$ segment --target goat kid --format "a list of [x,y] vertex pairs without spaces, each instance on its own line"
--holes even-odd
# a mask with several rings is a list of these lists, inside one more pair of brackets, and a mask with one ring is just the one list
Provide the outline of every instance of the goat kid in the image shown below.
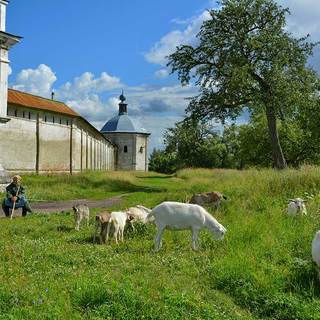
[[141,205],[138,205],[134,207],[131,207],[126,211],[128,215],[128,219],[133,230],[135,230],[134,225],[134,224],[139,223],[145,224],[153,221],[146,220],[148,215],[151,211],[152,210]]
[[127,220],[129,220],[129,216],[127,212],[122,211],[118,211],[116,212],[112,212],[110,218],[107,228],[107,232],[106,241],[108,241],[111,227],[112,226],[114,227],[114,231],[113,235],[117,244],[118,244],[118,240],[121,240],[123,243],[123,236],[124,230]]
[[219,209],[221,204],[222,199],[226,199],[228,198],[221,193],[217,191],[212,191],[214,192],[209,192],[198,194],[193,195],[188,203],[202,205],[209,204],[213,204],[213,206],[217,209]]
[[93,239],[93,243],[97,242],[96,241],[96,235],[99,229],[100,229],[100,233],[99,235],[100,239],[100,243],[106,243],[107,229],[111,217],[110,213],[106,212],[104,212],[97,215],[96,214],[95,222],[96,220],[94,234]]
[[75,230],[79,231],[81,221],[84,219],[87,221],[87,226],[89,225],[89,221],[90,215],[89,207],[85,204],[78,204],[72,208],[74,212],[75,226]]
[[294,199],[289,199],[287,210],[288,215],[296,215],[298,214],[307,215],[307,210],[304,202],[306,202],[307,201],[300,198],[296,198]]

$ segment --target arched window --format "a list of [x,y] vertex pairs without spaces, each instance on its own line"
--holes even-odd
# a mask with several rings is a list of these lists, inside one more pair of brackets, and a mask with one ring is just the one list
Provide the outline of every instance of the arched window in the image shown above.
[[128,151],[128,149],[126,145],[124,147],[124,153],[127,153]]

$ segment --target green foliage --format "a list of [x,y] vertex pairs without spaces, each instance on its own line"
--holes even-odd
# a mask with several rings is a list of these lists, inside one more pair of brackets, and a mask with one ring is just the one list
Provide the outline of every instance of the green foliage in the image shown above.
[[314,108],[317,104],[319,88],[319,79],[314,71],[306,67],[307,60],[316,44],[308,42],[308,37],[296,39],[286,31],[286,16],[290,10],[281,7],[273,0],[223,0],[219,9],[210,11],[211,19],[204,21],[198,36],[199,44],[195,47],[184,45],[180,46],[168,59],[173,72],[177,72],[182,84],[188,84],[192,77],[196,79],[196,83],[200,88],[200,94],[192,99],[187,110],[194,117],[205,119],[217,118],[223,122],[228,117],[235,119],[246,108],[253,112],[265,113],[268,123],[268,130],[271,143],[274,164],[278,169],[286,166],[277,132],[277,120],[284,115],[291,116],[305,108]]
[[174,173],[177,169],[177,159],[175,153],[171,152],[167,152],[164,150],[160,150],[154,149],[150,156],[149,163],[149,170],[152,171],[163,173],[168,173],[166,174]]
[[[273,167],[272,152],[268,134],[268,124],[263,114],[253,114],[247,124],[239,125],[234,124],[224,127],[222,135],[215,133],[208,125],[194,120],[190,121],[186,120],[177,124],[174,128],[168,130],[165,135],[165,149],[162,151],[155,150],[151,155],[150,162],[150,169],[162,173],[171,173],[181,169],[189,167],[218,168],[235,168],[239,169],[251,167]],[[319,128],[315,125],[320,121],[320,113],[315,113],[309,122],[304,122],[305,118],[302,114],[292,118],[288,118],[284,121],[278,121],[279,135],[281,139],[284,152],[287,156],[287,162],[290,167],[298,167],[304,164],[320,164]]]

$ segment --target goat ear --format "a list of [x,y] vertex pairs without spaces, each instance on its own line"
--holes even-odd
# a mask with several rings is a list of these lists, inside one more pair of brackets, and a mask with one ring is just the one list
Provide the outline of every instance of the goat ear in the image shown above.
[[76,207],[74,206],[71,208],[75,211],[76,211]]

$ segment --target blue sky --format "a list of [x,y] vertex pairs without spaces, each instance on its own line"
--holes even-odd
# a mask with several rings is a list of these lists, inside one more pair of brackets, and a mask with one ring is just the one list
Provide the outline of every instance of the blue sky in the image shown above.
[[[13,48],[10,55],[12,73],[9,79],[10,86],[21,90],[48,97],[53,88],[56,92],[57,99],[64,101],[100,129],[107,120],[117,112],[118,96],[124,87],[129,105],[129,114],[143,127],[152,133],[150,142],[151,148],[161,146],[163,131],[183,117],[187,103],[186,98],[195,94],[197,89],[192,86],[182,88],[174,75],[168,75],[165,56],[173,51],[176,46],[182,43],[194,43],[196,34],[203,20],[209,18],[206,9],[212,8],[216,2],[207,0],[163,0],[159,1],[141,0],[97,0],[93,1],[79,0],[58,0],[54,1],[34,0],[23,1],[13,0],[8,4],[7,23],[7,32],[23,36],[22,42]],[[292,15],[289,19],[288,29],[296,35],[312,34],[314,40],[320,40],[320,0],[279,0],[280,4],[291,7]],[[315,68],[319,69],[319,51],[311,61]]]

